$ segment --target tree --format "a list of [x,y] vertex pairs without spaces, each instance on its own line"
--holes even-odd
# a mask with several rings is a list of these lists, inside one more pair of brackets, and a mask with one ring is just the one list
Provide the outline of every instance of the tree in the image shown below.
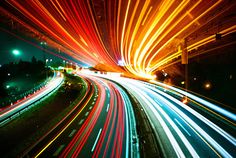
[[31,60],[32,64],[36,64],[37,63],[37,59],[33,56]]

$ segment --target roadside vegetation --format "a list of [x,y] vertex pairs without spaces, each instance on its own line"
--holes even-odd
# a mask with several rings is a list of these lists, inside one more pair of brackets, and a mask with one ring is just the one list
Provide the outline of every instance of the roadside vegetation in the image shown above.
[[26,148],[30,146],[41,137],[48,131],[68,113],[81,99],[85,94],[86,90],[86,86],[84,80],[76,76],[71,75],[67,74],[63,74],[65,75],[65,80],[62,86],[57,90],[44,99],[38,102],[31,108],[27,111],[22,114],[17,118],[11,122],[2,127],[0,130],[1,139],[0,140],[1,148],[0,155],[4,157],[14,157],[19,156],[19,154],[23,152]]
[[0,108],[6,106],[10,105],[10,104],[15,102],[20,99],[21,99],[39,89],[44,86],[53,74],[53,73],[50,68],[45,67],[45,63],[39,60],[37,61],[35,57],[32,57],[32,58],[31,62],[25,61],[20,60],[20,61],[16,63],[12,62],[8,64],[5,64],[0,67]]

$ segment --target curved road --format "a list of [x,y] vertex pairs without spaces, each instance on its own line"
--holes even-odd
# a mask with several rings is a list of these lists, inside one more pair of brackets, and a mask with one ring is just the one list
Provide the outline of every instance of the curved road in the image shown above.
[[43,98],[58,88],[62,85],[64,79],[63,78],[61,75],[61,73],[57,72],[54,71],[54,75],[52,79],[42,88],[30,95],[29,95],[21,100],[18,101],[14,104],[4,108],[0,110],[0,127],[13,119],[18,116],[25,110],[34,103]]
[[50,157],[54,156],[61,157],[131,157],[139,157],[138,148],[137,144],[132,143],[132,138],[138,137],[135,130],[135,120],[130,101],[125,92],[117,85],[109,81],[89,76],[82,76],[87,83],[87,92],[83,99],[77,104],[73,110],[50,131],[31,147],[24,152],[23,156],[38,157]]
[[[151,123],[154,130],[162,151],[165,157],[236,157],[236,138],[235,140],[236,126],[235,121],[236,115],[218,106],[196,96],[179,89],[154,81],[155,84],[119,77],[114,78],[108,77],[108,78],[117,82],[124,86],[131,93],[135,96],[142,105],[142,109],[147,115]],[[183,96],[188,96],[188,103],[184,104],[181,100]]]

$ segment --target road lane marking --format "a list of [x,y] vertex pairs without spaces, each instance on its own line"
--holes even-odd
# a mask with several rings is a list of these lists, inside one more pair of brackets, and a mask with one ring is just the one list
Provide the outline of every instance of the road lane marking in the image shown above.
[[[70,122],[60,131],[61,132],[57,134],[47,145],[42,148],[44,149],[41,149],[35,157],[35,158],[39,157],[42,153],[43,152],[58,138],[72,123],[79,115],[84,109],[91,99],[92,97],[92,95],[91,95],[82,108]],[[82,103],[80,102],[75,106],[77,106]]]
[[181,128],[190,136],[192,135],[184,128],[182,124],[180,124],[180,122],[175,118],[174,120],[178,123]]
[[107,112],[108,112],[110,104],[108,104],[106,111]]
[[92,106],[90,106],[89,109],[90,111],[92,108]]
[[83,123],[84,119],[81,119],[79,123],[77,124],[81,125]]
[[53,156],[57,157],[62,150],[65,146],[64,144],[62,145],[60,145],[60,146],[55,152],[53,155]]
[[100,129],[97,136],[93,146],[91,152],[93,152],[96,146],[98,140],[100,136],[102,129],[101,127]]
[[86,112],[85,116],[88,116],[89,112]]
[[72,137],[76,131],[76,129],[73,129],[69,135],[69,137]]

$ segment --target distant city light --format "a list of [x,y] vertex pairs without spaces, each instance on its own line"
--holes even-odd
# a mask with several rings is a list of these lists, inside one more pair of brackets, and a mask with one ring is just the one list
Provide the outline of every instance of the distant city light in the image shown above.
[[210,89],[212,86],[210,82],[206,82],[208,83],[205,83],[204,87],[206,88],[204,89]]
[[182,101],[185,105],[186,104],[188,103],[188,99],[187,96],[185,96]]
[[40,42],[41,45],[47,45],[47,43],[45,42]]
[[182,81],[181,84],[184,85],[185,83],[185,81]]
[[125,65],[123,60],[119,60],[118,63],[118,65],[123,66]]
[[15,49],[11,52],[16,56],[20,55],[20,51],[16,49]]

